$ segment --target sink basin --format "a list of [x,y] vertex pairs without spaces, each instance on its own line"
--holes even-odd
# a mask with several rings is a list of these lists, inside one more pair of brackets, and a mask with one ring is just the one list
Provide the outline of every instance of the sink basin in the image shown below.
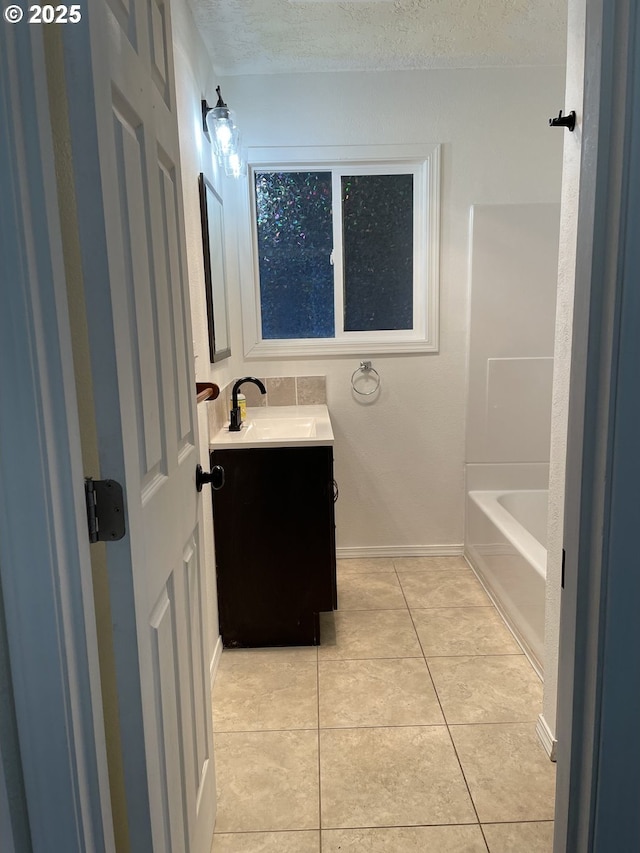
[[211,449],[246,449],[284,447],[333,445],[334,437],[328,410],[325,404],[311,405],[281,406],[275,407],[249,407],[240,432],[231,432],[228,423],[211,436],[210,445]]
[[316,423],[314,418],[279,418],[264,418],[251,422],[247,428],[247,434],[252,433],[255,438],[259,439],[298,438],[307,438],[316,436]]

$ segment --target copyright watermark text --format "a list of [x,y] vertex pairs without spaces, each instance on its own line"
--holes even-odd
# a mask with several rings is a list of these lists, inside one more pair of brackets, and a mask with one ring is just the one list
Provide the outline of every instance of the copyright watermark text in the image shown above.
[[13,24],[21,22],[26,15],[26,19],[29,24],[72,24],[79,23],[82,18],[82,11],[80,3],[71,5],[61,4],[54,5],[48,4],[40,4],[30,5],[26,13],[22,7],[16,4],[10,4],[4,8],[3,16],[6,22]]
[[12,23],[17,23],[21,21],[24,15],[23,10],[19,6],[15,5],[9,5],[4,11],[4,17],[7,22]]

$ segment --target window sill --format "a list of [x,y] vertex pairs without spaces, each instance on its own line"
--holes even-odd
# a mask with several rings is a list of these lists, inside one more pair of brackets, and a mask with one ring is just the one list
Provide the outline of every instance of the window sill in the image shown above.
[[261,341],[245,349],[245,358],[272,358],[276,359],[318,357],[347,356],[424,353],[437,353],[439,349],[438,344],[423,340],[389,341],[384,342],[367,340],[351,341],[346,342],[338,341],[321,342],[316,340],[302,341],[295,340],[290,342],[276,341]]

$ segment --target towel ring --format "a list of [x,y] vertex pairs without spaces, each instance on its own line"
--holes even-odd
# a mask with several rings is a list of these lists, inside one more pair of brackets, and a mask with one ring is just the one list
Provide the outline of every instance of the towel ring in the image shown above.
[[[372,365],[370,361],[361,361],[359,366],[353,373],[351,377],[351,384],[354,391],[361,396],[369,396],[375,393],[379,389],[381,380],[378,372]],[[375,374],[376,379],[376,383],[373,389],[369,391],[361,391],[357,388],[355,383],[356,377],[361,371],[365,376],[371,373]]]

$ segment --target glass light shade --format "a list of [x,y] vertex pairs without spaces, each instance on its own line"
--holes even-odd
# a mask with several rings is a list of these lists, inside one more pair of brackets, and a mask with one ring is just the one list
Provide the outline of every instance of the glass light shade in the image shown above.
[[206,122],[214,149],[219,160],[221,161],[230,154],[238,150],[239,144],[239,134],[235,123],[233,113],[225,106],[223,107],[215,107],[208,112],[206,116]]
[[238,151],[234,151],[224,158],[225,172],[227,176],[236,178],[246,174],[246,164]]

